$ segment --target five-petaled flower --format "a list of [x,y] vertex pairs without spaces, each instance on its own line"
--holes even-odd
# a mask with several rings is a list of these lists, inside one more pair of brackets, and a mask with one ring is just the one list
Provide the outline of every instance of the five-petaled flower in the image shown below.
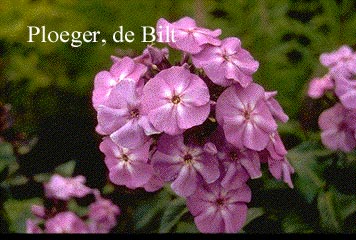
[[183,133],[183,131],[190,128],[201,124],[207,119],[210,112],[210,97],[208,88],[202,79],[201,79],[196,75],[191,73],[183,66],[181,67],[173,67],[161,71],[144,86],[143,91],[143,97],[142,102],[144,114],[147,114],[150,121],[157,130],[164,132],[170,135],[175,135]]

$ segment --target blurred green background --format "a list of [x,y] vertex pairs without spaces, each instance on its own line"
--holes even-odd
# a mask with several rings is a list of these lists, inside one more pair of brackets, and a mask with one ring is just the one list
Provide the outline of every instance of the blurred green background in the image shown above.
[[[25,178],[24,184],[10,185],[1,192],[1,206],[8,199],[22,200],[42,196],[42,185],[32,177],[40,173],[52,172],[59,165],[74,159],[76,166],[74,175],[81,174],[87,177],[89,186],[103,188],[107,183],[107,174],[102,155],[97,149],[101,138],[93,131],[96,124],[95,112],[91,106],[91,95],[95,73],[111,67],[110,55],[140,54],[147,45],[139,41],[131,43],[114,43],[110,41],[104,46],[98,43],[86,43],[74,49],[69,43],[41,43],[37,37],[35,43],[28,43],[28,26],[46,26],[47,31],[101,31],[100,36],[108,39],[121,26],[140,35],[142,25],[154,26],[160,17],[173,21],[187,15],[195,19],[200,26],[222,29],[222,37],[234,36],[240,38],[244,47],[260,62],[260,68],[253,78],[268,90],[278,90],[277,98],[291,119],[287,124],[281,126],[282,137],[288,149],[292,149],[291,159],[317,158],[319,152],[307,155],[298,153],[304,150],[303,146],[309,150],[315,145],[306,143],[297,149],[298,144],[312,140],[320,144],[317,135],[317,116],[326,107],[323,101],[312,101],[305,97],[307,83],[313,77],[327,73],[318,60],[321,53],[334,50],[344,44],[356,48],[356,0],[265,0],[207,0],[183,1],[153,0],[108,1],[50,0],[1,0],[0,5],[0,103],[10,104],[14,123],[12,128],[2,133],[3,138],[13,144],[18,166],[16,174]],[[268,188],[271,180],[263,179],[252,183],[255,193],[251,206],[264,207],[265,214],[244,230],[248,232],[324,232],[329,230],[339,232],[355,232],[354,224],[343,223],[352,220],[344,218],[342,224],[333,222],[325,228],[324,219],[329,219],[330,215],[322,216],[317,212],[321,204],[311,196],[305,200],[303,192],[314,191],[300,189],[288,190],[282,184]],[[158,195],[146,194],[142,190],[131,191],[117,187],[110,194],[124,210],[117,231],[135,231],[135,209],[143,200]],[[350,176],[352,187],[342,185],[344,193],[355,193],[354,164],[348,174],[335,172],[341,177]],[[2,217],[2,232],[16,231],[7,224],[10,220]],[[303,163],[300,167],[304,169],[309,163]],[[327,170],[319,169],[325,176]],[[134,198],[133,205],[127,205]],[[324,189],[324,184],[316,186]]]

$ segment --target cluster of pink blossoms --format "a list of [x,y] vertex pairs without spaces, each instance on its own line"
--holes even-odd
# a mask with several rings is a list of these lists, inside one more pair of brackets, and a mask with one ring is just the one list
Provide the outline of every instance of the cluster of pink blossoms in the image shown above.
[[[103,71],[96,74],[93,95],[93,105],[97,112],[97,132],[105,136],[99,148],[105,155],[105,162],[109,171],[109,178],[114,184],[123,185],[131,189],[142,187],[147,191],[157,191],[167,182],[171,183],[171,187],[177,195],[186,198],[188,208],[193,215],[198,229],[202,232],[237,232],[243,227],[247,212],[247,204],[251,199],[251,192],[246,183],[248,179],[261,177],[261,163],[268,163],[271,174],[277,179],[283,179],[289,186],[293,187],[290,175],[294,172],[286,157],[287,152],[278,134],[276,120],[286,122],[288,118],[275,98],[277,92],[268,92],[261,86],[253,82],[252,75],[257,71],[259,64],[248,51],[242,48],[240,40],[234,37],[219,39],[221,29],[213,30],[197,27],[193,19],[185,17],[172,24],[161,18],[157,24],[157,29],[174,29],[176,42],[167,42],[170,47],[182,52],[182,60],[172,65],[168,60],[168,49],[159,49],[149,45],[140,57],[133,58],[125,57],[121,58],[113,57],[113,64],[109,71]],[[162,40],[167,37],[164,30]]]
[[336,51],[329,53],[325,53],[320,56],[320,63],[329,69],[327,74],[321,78],[315,78],[311,80],[308,91],[308,95],[313,98],[321,98],[327,91],[331,92],[338,101],[334,106],[324,111],[319,118],[319,125],[322,131],[321,136],[322,141],[325,146],[332,150],[340,150],[346,152],[351,152],[356,146],[356,70],[356,53],[348,46],[344,45]]
[[[45,206],[37,205],[33,205],[31,209],[32,213],[35,217],[27,220],[26,224],[27,228],[27,233],[109,233],[112,228],[116,226],[117,222],[117,217],[120,213],[120,209],[109,200],[102,197],[97,189],[92,189],[86,186],[85,185],[86,177],[80,176],[72,178],[65,178],[59,175],[53,175],[49,182],[44,186],[46,195]],[[75,213],[69,210],[67,206],[69,200],[77,198],[82,198],[92,193],[95,197],[95,201],[88,206],[88,213],[84,216],[79,216]]]

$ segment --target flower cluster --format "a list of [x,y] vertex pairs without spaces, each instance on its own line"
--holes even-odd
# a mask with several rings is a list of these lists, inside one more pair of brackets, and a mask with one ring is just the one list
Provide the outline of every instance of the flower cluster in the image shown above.
[[328,53],[323,53],[320,57],[320,61],[322,65],[328,68],[328,73],[321,78],[316,78],[312,79],[309,85],[308,94],[311,98],[319,98],[328,92],[331,92],[332,97],[337,100],[337,103],[332,107],[324,111],[319,118],[319,126],[322,130],[321,137],[323,144],[331,150],[340,150],[346,152],[351,152],[356,146],[356,70],[356,53],[348,46],[344,45],[334,52]]
[[[84,176],[79,176],[72,178],[65,178],[59,175],[53,175],[48,183],[44,185],[46,200],[44,206],[38,205],[33,205],[31,209],[32,213],[35,217],[27,220],[26,224],[27,228],[27,233],[108,233],[117,223],[117,217],[120,213],[120,209],[109,200],[102,197],[97,189],[92,189],[84,185],[86,180]],[[82,198],[91,194],[94,195],[95,199],[88,207],[87,213],[83,216],[79,216],[67,208],[70,200],[78,198]]]
[[176,41],[167,43],[172,48],[183,53],[181,61],[172,65],[168,60],[168,50],[148,46],[141,56],[134,58],[125,57],[121,58],[113,57],[113,64],[109,71],[99,72],[95,78],[93,94],[93,104],[97,112],[98,125],[96,131],[104,136],[100,149],[104,154],[110,180],[117,185],[124,185],[131,189],[142,187],[147,191],[155,191],[161,188],[166,182],[171,183],[171,187],[176,194],[187,199],[188,208],[194,216],[196,225],[201,232],[236,232],[242,228],[247,214],[247,204],[251,198],[251,192],[246,183],[248,179],[261,178],[261,163],[268,163],[271,174],[277,179],[283,179],[289,186],[293,187],[290,175],[294,172],[286,157],[287,152],[277,131],[277,121],[287,122],[288,118],[275,98],[277,93],[265,91],[263,87],[253,82],[253,74],[257,71],[259,64],[248,51],[242,48],[240,39],[233,37],[219,39],[221,29],[211,30],[198,27],[193,19],[186,17],[172,23],[160,18],[156,28],[174,29]]

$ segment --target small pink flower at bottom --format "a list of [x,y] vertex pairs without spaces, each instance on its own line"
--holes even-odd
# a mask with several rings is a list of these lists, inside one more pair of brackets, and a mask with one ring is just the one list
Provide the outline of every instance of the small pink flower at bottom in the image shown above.
[[89,231],[88,227],[87,226],[84,221],[80,219],[77,215],[72,212],[61,212],[52,218],[48,219],[45,224],[46,229],[46,233],[88,233]]
[[187,129],[201,124],[208,118],[210,111],[210,97],[208,88],[204,81],[196,75],[191,73],[184,67],[179,67],[175,66],[161,71],[144,86],[142,103],[143,107],[144,115],[147,115],[154,128],[170,135],[177,135],[182,133]]
[[116,226],[117,222],[117,217],[120,213],[120,210],[118,206],[114,205],[111,201],[98,196],[96,200],[96,201],[89,205],[89,214],[88,214],[90,221],[89,227],[91,232],[94,233],[109,233],[112,228]]
[[158,142],[158,149],[152,157],[152,163],[155,169],[160,175],[163,180],[168,181],[173,181],[171,185],[172,189],[180,196],[186,197],[194,193],[198,186],[203,182],[211,183],[217,180],[219,176],[218,160],[214,156],[204,152],[203,148],[194,146],[186,146],[183,142],[183,135],[172,136],[168,135],[162,135]]
[[43,230],[38,226],[39,222],[39,219],[34,220],[32,219],[27,219],[26,222],[26,233],[33,234],[38,234],[43,233]]
[[331,74],[327,74],[321,78],[313,78],[309,84],[308,92],[308,96],[312,98],[318,98],[322,97],[327,90],[332,90],[334,87],[334,83],[330,75]]
[[105,155],[105,163],[109,171],[109,178],[114,184],[127,186],[129,188],[134,189],[138,187],[141,187],[149,181],[153,174],[153,168],[148,162],[150,143],[152,142],[147,142],[139,148],[134,149],[130,149],[121,147],[113,142],[110,138],[106,137],[100,145],[100,149]]
[[46,214],[45,210],[46,211],[44,206],[38,205],[32,205],[31,208],[31,213],[37,217],[40,218],[44,218]]
[[44,185],[46,197],[51,198],[62,200],[68,200],[71,198],[75,197],[79,198],[83,197],[92,192],[92,190],[88,187],[84,185],[86,181],[86,180],[84,176],[79,176],[72,178],[66,178],[61,176],[57,174],[53,175],[48,183]]
[[354,136],[354,132],[356,128],[356,111],[347,110],[342,104],[338,103],[334,106],[326,110],[320,115],[319,120],[319,126],[322,130],[321,137],[323,144],[332,150],[341,150],[345,152],[351,152],[356,145],[356,141]]
[[236,233],[242,228],[246,220],[247,212],[247,207],[246,203],[250,202],[251,198],[251,192],[249,188],[246,184],[242,185],[240,188],[232,190],[228,190],[222,187],[219,181],[213,183],[205,186],[200,186],[194,194],[187,198],[187,207],[194,217],[195,224],[199,230],[204,233]]

